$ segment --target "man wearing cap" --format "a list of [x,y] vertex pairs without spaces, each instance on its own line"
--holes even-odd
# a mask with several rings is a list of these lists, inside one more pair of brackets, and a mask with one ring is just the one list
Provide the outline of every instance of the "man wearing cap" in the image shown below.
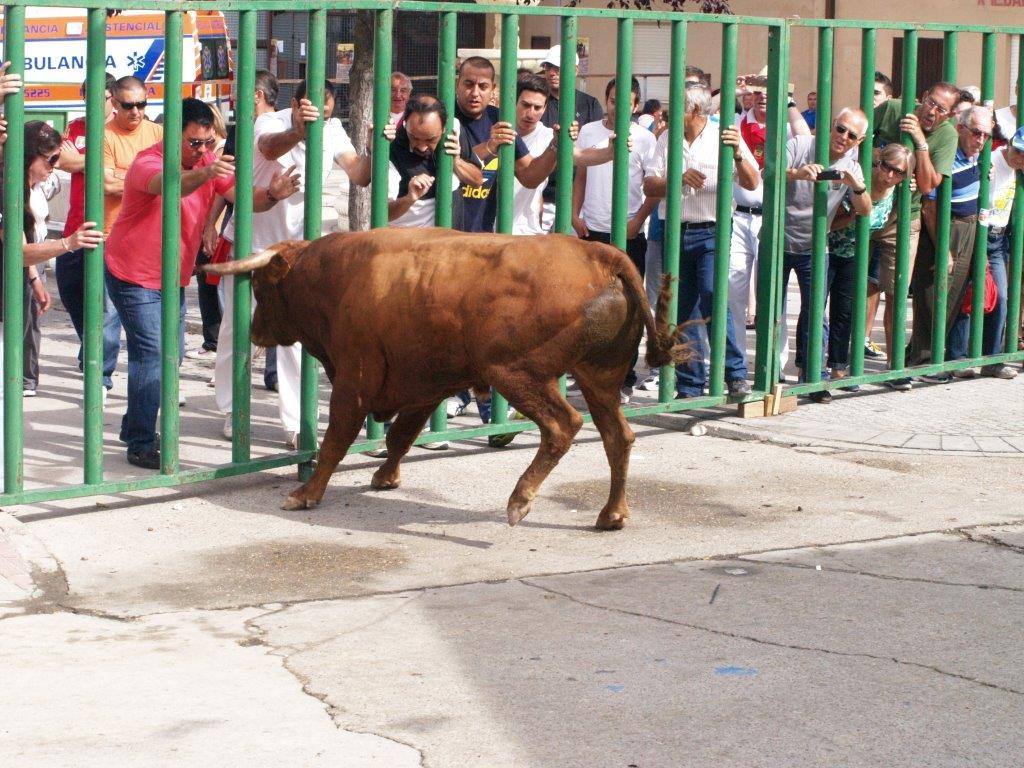
[[[559,122],[561,46],[556,45],[549,49],[541,63],[542,73],[548,83],[550,93],[545,111],[540,122],[547,127],[554,128]],[[600,120],[605,115],[597,98],[575,88],[575,103],[574,122],[581,126]],[[554,223],[556,194],[557,190],[555,173],[553,171],[543,192],[542,228],[549,232]],[[575,60],[578,74],[579,58],[577,53]]]

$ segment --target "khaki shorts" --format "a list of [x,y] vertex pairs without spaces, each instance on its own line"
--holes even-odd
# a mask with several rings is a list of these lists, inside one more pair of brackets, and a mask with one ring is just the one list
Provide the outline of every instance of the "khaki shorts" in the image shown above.
[[[891,296],[895,293],[895,284],[897,253],[897,217],[893,216],[890,222],[880,230],[873,234],[871,241],[878,256],[879,266],[879,284],[881,291]],[[908,282],[913,270],[918,247],[922,219],[918,216],[911,221],[909,243],[909,259],[907,268]]]

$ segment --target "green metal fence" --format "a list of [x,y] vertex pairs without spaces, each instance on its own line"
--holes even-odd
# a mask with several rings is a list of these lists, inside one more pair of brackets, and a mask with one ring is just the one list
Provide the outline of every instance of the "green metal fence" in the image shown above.
[[[5,262],[4,315],[4,486],[0,504],[25,503],[179,485],[294,464],[306,475],[316,454],[318,387],[317,363],[306,354],[302,367],[301,428],[298,451],[253,460],[250,448],[250,280],[241,274],[234,281],[233,437],[231,462],[217,467],[179,469],[178,354],[178,247],[181,133],[179,100],[166,98],[163,192],[163,330],[160,473],[127,480],[104,480],[101,377],[103,248],[87,253],[84,361],[83,475],[80,484],[26,489],[23,475],[22,342],[22,190],[16,175],[7,174],[3,198]],[[1015,35],[1024,42],[1024,29],[802,19],[778,19],[610,9],[502,6],[501,118],[514,124],[516,57],[519,18],[526,16],[560,17],[562,92],[574,91],[578,19],[599,18],[617,26],[617,93],[629,92],[634,21],[657,21],[670,25],[670,136],[682,135],[687,28],[695,22],[718,25],[721,33],[720,82],[730,88],[737,71],[738,31],[743,27],[767,28],[768,109],[763,214],[757,282],[757,320],[753,391],[744,401],[762,401],[779,379],[779,328],[784,287],[781,280],[786,186],[786,101],[792,31],[798,26],[818,29],[818,125],[830,124],[834,39],[837,28],[862,31],[861,104],[871,116],[876,30],[902,30],[904,42],[904,111],[913,110],[918,32],[944,32],[946,73],[956,73],[957,35],[983,35],[982,88],[984,101],[993,99],[997,34]],[[375,12],[374,67],[372,227],[387,225],[388,146],[379,128],[388,121],[393,19],[399,10],[440,14],[438,96],[451,108],[455,102],[455,32],[458,13],[494,13],[494,6],[409,1],[227,0],[212,2],[51,0],[31,2],[13,0],[5,6],[5,57],[15,62],[12,71],[23,72],[26,6],[88,8],[86,220],[102,221],[102,147],[106,8],[160,10],[166,13],[166,87],[168,95],[181,90],[182,12],[204,9],[239,10],[237,129],[236,259],[251,252],[253,103],[256,40],[258,10],[304,10],[308,12],[307,80],[324,82],[328,10],[359,9]],[[1014,205],[1006,352],[981,356],[982,291],[975,291],[969,360],[944,362],[945,251],[949,238],[949,181],[940,193],[938,280],[933,345],[935,362],[908,370],[903,353],[908,285],[910,183],[900,189],[895,340],[890,371],[865,375],[862,345],[853,343],[851,377],[833,383],[819,381],[826,270],[824,194],[816,196],[808,381],[788,388],[792,394],[1024,358],[1017,350],[1024,223],[1024,198],[1019,177]],[[676,401],[673,368],[662,369],[658,402],[624,409],[630,418],[727,404],[724,375],[732,205],[732,149],[722,144],[719,155],[714,306],[709,328],[711,373],[708,396]],[[684,148],[675,140],[669,148],[664,272],[678,276]],[[316,122],[306,134],[305,237],[314,239],[321,231],[323,122]],[[419,443],[531,430],[531,422],[508,421],[503,399],[496,393],[491,424],[449,431],[442,404]],[[564,131],[559,136],[556,232],[571,232],[571,140]],[[625,247],[627,219],[626,144],[618,141],[614,154],[613,243]],[[498,231],[511,231],[514,171],[511,145],[500,149]],[[9,137],[5,149],[8,168],[23,167],[23,94],[6,100]],[[867,220],[857,224],[857,283],[853,328],[863,328],[869,252]],[[353,453],[381,447],[384,428],[371,421]],[[980,285],[984,275],[985,224],[979,224],[974,279]],[[451,199],[437,196],[437,225],[451,225]],[[559,119],[563,127],[573,121],[573,100],[561,99]],[[628,112],[618,109],[615,129],[618,136],[628,135]],[[865,141],[860,159],[870,184],[870,144]],[[451,175],[451,159],[441,154],[437,178]],[[985,189],[991,147],[987,145],[981,162]],[[323,92],[312,86],[307,97],[322,108]],[[819,141],[818,153],[827,166],[828,143]]]

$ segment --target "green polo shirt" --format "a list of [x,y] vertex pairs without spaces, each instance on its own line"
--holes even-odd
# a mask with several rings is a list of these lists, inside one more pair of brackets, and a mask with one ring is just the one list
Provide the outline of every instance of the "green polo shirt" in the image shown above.
[[[945,119],[934,131],[925,134],[933,167],[943,176],[950,176],[958,144],[958,133],[951,119]],[[874,118],[875,131],[874,136],[874,146],[880,147],[893,142],[900,142],[903,136],[898,124],[904,115],[901,100],[889,99],[876,108]],[[922,194],[916,191],[911,198],[911,215],[916,218],[920,213]]]

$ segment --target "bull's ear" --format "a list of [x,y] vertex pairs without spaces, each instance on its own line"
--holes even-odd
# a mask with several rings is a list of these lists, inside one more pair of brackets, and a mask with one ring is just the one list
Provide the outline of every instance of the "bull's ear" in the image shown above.
[[287,275],[291,268],[291,265],[285,257],[278,253],[273,256],[268,264],[263,267],[263,273],[268,283],[272,285],[276,284]]

